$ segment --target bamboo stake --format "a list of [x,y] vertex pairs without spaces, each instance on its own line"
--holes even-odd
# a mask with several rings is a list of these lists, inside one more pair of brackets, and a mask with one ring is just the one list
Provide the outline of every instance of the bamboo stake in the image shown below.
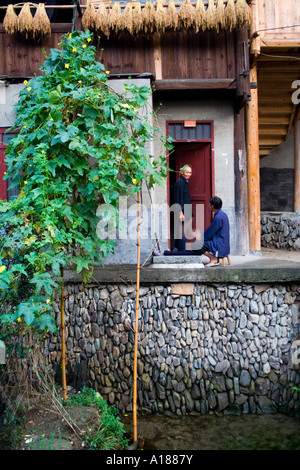
[[138,210],[137,235],[137,283],[136,302],[135,317],[134,340],[134,357],[133,380],[133,441],[136,442],[137,440],[137,363],[138,341],[138,322],[139,300],[140,274],[140,189],[137,194]]
[[66,364],[65,343],[65,326],[64,305],[64,269],[65,268],[61,267],[61,279],[62,277],[61,286],[61,317],[62,339],[62,379],[63,397],[63,401],[66,402],[67,400],[66,379]]

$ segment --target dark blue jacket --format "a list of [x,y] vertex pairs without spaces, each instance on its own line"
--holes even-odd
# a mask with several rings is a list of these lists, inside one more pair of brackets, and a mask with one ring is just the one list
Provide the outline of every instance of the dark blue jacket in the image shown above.
[[177,180],[174,186],[174,201],[175,203],[181,205],[181,209],[184,213],[184,205],[191,204],[189,189],[188,181],[181,175]]
[[213,254],[217,254],[215,253],[218,252],[218,256],[222,258],[227,256],[230,252],[230,239],[229,222],[228,217],[225,212],[220,209],[215,214],[213,220],[211,224],[204,232],[204,243],[209,247],[209,251]]

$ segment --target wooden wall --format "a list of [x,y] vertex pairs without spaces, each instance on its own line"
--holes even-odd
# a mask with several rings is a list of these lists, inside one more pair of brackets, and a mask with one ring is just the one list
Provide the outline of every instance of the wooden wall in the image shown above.
[[261,42],[261,46],[280,45],[284,43],[288,46],[290,42],[295,45],[300,44],[300,4],[299,0],[256,0],[258,3],[258,18],[259,16],[258,26]]
[[[139,37],[135,39],[131,37],[113,38],[101,38],[98,54],[99,58],[103,57],[103,62],[106,68],[112,74],[150,73],[156,76],[157,70],[155,66],[155,56],[158,46],[160,55],[162,79],[234,79],[241,72],[236,70],[236,33],[223,31],[218,34],[208,31],[200,34],[186,33],[163,33],[154,43],[154,38]],[[43,47],[48,53],[50,48],[57,47],[62,34],[71,30],[71,25],[65,25],[64,32],[61,25],[61,31],[53,31],[51,36],[38,43],[31,43],[19,38],[6,34],[0,28],[0,76],[15,77],[30,77],[39,73],[39,67],[44,62]]]

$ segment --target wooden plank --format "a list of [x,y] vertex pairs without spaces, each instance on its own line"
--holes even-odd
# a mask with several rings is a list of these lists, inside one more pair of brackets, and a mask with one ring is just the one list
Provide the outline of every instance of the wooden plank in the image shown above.
[[234,88],[235,81],[231,79],[173,79],[169,80],[166,79],[162,80],[155,80],[155,88],[157,91],[170,90],[176,90],[207,89],[225,89]]

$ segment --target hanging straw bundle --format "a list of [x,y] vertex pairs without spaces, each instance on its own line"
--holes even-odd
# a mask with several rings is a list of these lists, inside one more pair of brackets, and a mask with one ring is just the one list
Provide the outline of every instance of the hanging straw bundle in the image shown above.
[[30,39],[32,38],[33,30],[33,16],[32,16],[29,3],[25,3],[22,8],[21,11],[18,16],[18,30],[26,39]]
[[35,14],[33,20],[33,38],[35,39],[43,37],[51,34],[51,30],[50,21],[46,12],[44,3],[39,3]]
[[225,8],[223,0],[219,0],[217,1],[216,12],[216,29],[218,33],[219,31],[219,30],[224,28],[225,24]]
[[88,30],[93,31],[95,28],[95,22],[96,12],[93,4],[89,2],[87,5],[87,6],[82,18],[82,25],[84,29],[84,30]]
[[246,2],[245,0],[236,0],[235,8],[236,14],[236,19],[237,23],[236,26],[240,28],[251,23],[251,10],[249,6]]
[[155,11],[154,6],[150,1],[146,1],[146,3],[143,10],[142,11],[143,24],[143,28],[146,33],[148,32],[152,33],[154,29],[155,23]]
[[18,17],[15,12],[14,8],[12,4],[9,4],[7,8],[3,23],[6,33],[11,34],[15,34],[18,30]]
[[108,16],[108,21],[109,29],[117,34],[122,30],[122,14],[121,9],[120,2],[115,2],[113,5],[111,10]]
[[164,32],[166,28],[167,22],[166,13],[162,3],[162,0],[157,0],[156,2],[155,21],[156,30]]
[[213,29],[217,27],[216,16],[216,10],[214,2],[214,0],[208,0],[208,6],[205,13],[206,25],[207,29]]
[[203,31],[208,28],[206,27],[205,10],[203,0],[197,0],[195,10],[195,23],[194,28],[195,26],[195,32],[197,33],[201,30]]
[[225,9],[225,27],[231,31],[232,29],[236,27],[236,13],[235,9],[234,0],[228,0],[227,5]]
[[122,15],[122,28],[124,31],[128,31],[131,34],[133,34],[134,30],[133,21],[133,6],[132,1],[131,1],[126,4],[126,5]]
[[134,33],[139,33],[143,28],[143,22],[141,5],[139,1],[134,1],[133,4],[132,16],[133,26]]
[[166,25],[167,29],[174,30],[174,31],[177,29],[178,25],[178,12],[175,6],[174,1],[175,0],[169,0],[166,15]]
[[109,20],[108,9],[107,9],[105,4],[101,3],[100,2],[98,9],[97,11],[96,9],[95,22],[95,29],[98,33],[103,34],[108,37],[109,37],[110,33],[109,24]]
[[179,23],[180,27],[184,30],[187,30],[194,27],[195,21],[195,9],[192,5],[190,0],[184,0],[184,1],[180,7],[178,15],[179,19]]

